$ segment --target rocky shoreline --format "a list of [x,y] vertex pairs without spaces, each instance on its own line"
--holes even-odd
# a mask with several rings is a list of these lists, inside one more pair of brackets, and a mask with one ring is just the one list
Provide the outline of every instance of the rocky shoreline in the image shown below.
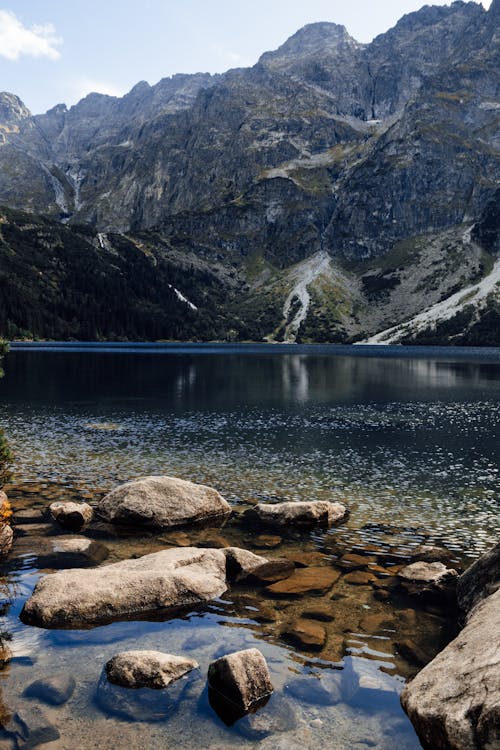
[[[87,628],[124,619],[182,616],[183,610],[201,607],[230,591],[233,600],[253,609],[253,619],[278,630],[280,639],[312,657],[314,653],[340,664],[346,649],[345,636],[331,632],[330,625],[346,612],[342,587],[354,589],[380,603],[380,612],[368,606],[357,627],[370,633],[384,632],[391,617],[388,608],[393,596],[403,597],[410,605],[400,613],[395,637],[398,651],[416,670],[425,667],[404,689],[401,700],[425,747],[462,750],[496,747],[498,720],[498,688],[494,683],[495,638],[481,650],[485,632],[499,633],[498,548],[459,577],[452,553],[440,547],[422,544],[406,555],[374,549],[348,550],[337,548],[329,560],[316,551],[277,551],[290,529],[299,537],[305,530],[330,528],[346,520],[349,509],[340,503],[316,502],[259,504],[238,515],[214,489],[169,477],[149,477],[119,487],[96,504],[55,502],[45,514],[33,508],[14,514],[15,546],[37,537],[38,566],[58,571],[42,576],[24,605],[21,617],[26,624],[44,628]],[[191,666],[179,675],[176,665],[185,655],[145,651],[117,654],[112,666],[106,665],[97,689],[98,702],[106,710],[118,704],[123,716],[136,717],[138,700],[145,716],[161,716],[202,685],[196,659],[186,659]],[[259,656],[253,655],[245,668],[224,664],[207,669],[212,708],[226,724],[259,710],[273,687]],[[460,609],[467,621],[463,630],[435,659],[410,634],[420,608],[437,620],[458,616]],[[132,534],[140,529],[165,535],[165,549],[114,562],[106,544],[92,537],[112,532]],[[26,694],[49,704],[73,693],[68,675],[59,675],[42,685],[33,683]],[[222,534],[232,513],[232,520],[250,535],[259,553],[231,544]],[[476,707],[456,722],[457,700],[443,688],[450,680],[463,681],[466,674],[469,690],[458,695]],[[384,674],[375,669],[355,678],[358,691],[384,690]],[[21,737],[13,716],[4,728],[14,737]],[[152,692],[168,692],[169,698],[162,707]],[[482,660],[476,679],[468,679],[476,659]],[[130,675],[134,684],[125,687],[117,673]],[[293,603],[306,600],[310,605],[297,612]],[[327,701],[341,700],[323,687]],[[456,657],[465,647],[469,660]],[[283,623],[278,615],[281,607],[286,616]],[[251,699],[245,697],[245,684],[250,689]]]

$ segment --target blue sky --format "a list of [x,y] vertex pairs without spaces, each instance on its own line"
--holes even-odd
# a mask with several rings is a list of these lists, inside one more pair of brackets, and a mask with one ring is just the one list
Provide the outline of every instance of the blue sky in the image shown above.
[[[422,7],[423,0],[261,0],[237,3],[230,0],[68,0],[0,0],[0,89],[17,93],[34,113],[42,112],[59,102],[74,103],[92,90],[121,96],[140,80],[156,83],[160,78],[179,72],[222,72],[232,67],[252,65],[265,50],[274,49],[304,24],[319,21],[331,21],[344,24],[355,39],[365,42],[394,25],[402,15]],[[434,4],[447,6],[446,0],[436,0]],[[488,8],[491,0],[484,0],[483,5]]]

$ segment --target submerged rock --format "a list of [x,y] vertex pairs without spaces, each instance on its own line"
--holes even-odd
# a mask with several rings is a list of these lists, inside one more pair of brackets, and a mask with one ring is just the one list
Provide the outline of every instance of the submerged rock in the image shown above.
[[89,571],[81,569],[63,571],[43,576],[38,582],[32,595],[25,604],[20,617],[25,623],[50,628],[73,628],[91,626],[135,615],[144,615],[153,611],[199,604],[220,596],[226,589],[226,558],[223,551],[193,548],[173,548],[144,556],[140,558],[119,562]]
[[473,608],[461,633],[406,686],[401,695],[401,701],[415,728],[424,747],[434,750],[482,750],[500,747],[500,681],[498,677],[498,662],[500,623],[500,590],[481,601]]
[[294,597],[306,594],[315,595],[322,595],[328,592],[332,587],[340,578],[340,572],[328,567],[310,567],[296,570],[291,576],[266,588],[266,592],[274,596],[287,597]]
[[255,554],[249,551],[235,547],[227,547],[222,550],[226,558],[226,564],[227,576],[229,581],[237,581],[241,578],[243,578],[264,564],[268,562],[267,558]]
[[86,503],[64,502],[55,502],[50,505],[49,509],[53,519],[59,523],[62,527],[71,531],[79,531],[92,520],[93,514],[93,508]]
[[22,749],[34,748],[47,743],[60,739],[60,731],[50,721],[40,707],[36,706],[24,706],[15,711],[6,725],[5,728],[9,735],[14,737],[17,748]]
[[330,527],[344,519],[349,511],[342,503],[322,501],[314,501],[312,502],[287,502],[272,504],[264,504],[260,503],[244,514],[249,518],[266,525],[279,526],[288,526],[302,528],[314,528],[315,526]]
[[29,685],[24,692],[25,696],[39,699],[46,703],[53,705],[61,705],[70,699],[75,689],[76,685],[74,677],[67,673],[63,673],[50,677],[37,680]]
[[327,640],[327,635],[325,627],[316,622],[311,621],[303,618],[299,618],[283,631],[282,635],[288,641],[300,648],[312,651],[321,651],[325,645]]
[[231,513],[230,506],[215,489],[180,479],[166,476],[151,476],[126,483],[112,491],[101,500],[98,506],[98,513],[107,521],[117,524],[148,526],[159,528],[171,528],[196,523],[205,523],[222,519]]
[[481,600],[495,592],[500,588],[500,543],[499,543],[487,553],[483,555],[460,576],[457,583],[457,597],[459,606],[464,613],[468,612]]
[[211,662],[208,671],[208,683],[211,688],[245,712],[255,704],[267,698],[273,691],[270,675],[265,658],[259,650],[254,648],[232,653]]
[[294,563],[288,559],[284,558],[278,558],[263,563],[255,568],[240,581],[249,585],[268,585],[285,579],[291,576],[295,569]]
[[107,559],[109,552],[108,548],[101,543],[81,536],[57,536],[52,538],[22,539],[16,541],[14,552],[17,556],[28,554],[35,558],[37,567],[42,568],[78,568],[95,566]]
[[155,651],[142,651],[138,650],[119,653],[107,662],[105,669],[108,680],[114,684],[129,688],[140,688],[161,689],[165,688],[181,677],[199,666],[195,660]]

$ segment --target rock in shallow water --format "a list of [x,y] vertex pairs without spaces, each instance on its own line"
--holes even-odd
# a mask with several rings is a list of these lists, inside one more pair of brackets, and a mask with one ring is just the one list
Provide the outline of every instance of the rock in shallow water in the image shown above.
[[117,488],[104,497],[98,505],[98,512],[107,521],[118,524],[147,526],[159,528],[171,528],[196,523],[206,523],[223,518],[231,513],[230,506],[215,489],[176,478],[165,476],[151,476],[127,483]]
[[95,566],[107,559],[109,552],[107,547],[100,543],[81,536],[57,536],[52,538],[24,538],[17,540],[14,549],[14,555],[19,557],[27,554],[35,560],[38,568],[79,568]]
[[243,711],[249,710],[253,705],[266,698],[273,692],[273,687],[265,658],[259,650],[254,648],[232,653],[215,660],[209,665],[208,674],[208,681],[210,687]]
[[119,653],[107,662],[105,669],[109,681],[120,686],[130,688],[139,688],[162,689],[200,665],[195,660],[155,651],[143,651],[139,650]]
[[434,750],[496,750],[500,745],[500,681],[498,677],[499,662],[500,604],[500,590],[482,601],[471,611],[465,627],[457,637],[405,687],[401,696],[401,701],[413,724],[424,747]]
[[50,505],[49,509],[53,519],[59,523],[62,527],[71,531],[79,531],[92,520],[93,514],[93,510],[91,506],[86,503],[64,502],[55,502]]
[[91,626],[134,615],[144,615],[153,611],[199,604],[220,596],[226,589],[226,558],[223,551],[193,548],[173,548],[135,559],[119,562],[89,571],[81,569],[67,570],[44,576],[39,580],[31,597],[25,604],[20,617],[25,623],[50,628],[71,628]]
[[422,597],[440,597],[444,594],[453,594],[456,584],[458,575],[456,570],[447,568],[443,563],[437,562],[432,563],[426,562],[415,562],[401,569],[397,575],[400,582],[408,593],[411,595]]
[[39,699],[46,703],[53,705],[61,705],[69,700],[75,690],[76,684],[75,680],[71,674],[63,673],[46,678],[37,680],[29,685],[24,692],[25,696]]
[[291,576],[266,588],[266,592],[274,596],[285,597],[294,597],[306,594],[313,595],[322,595],[328,592],[332,587],[340,578],[340,572],[331,568],[323,567],[310,567],[296,570]]
[[313,502],[288,502],[272,504],[264,504],[260,503],[245,513],[245,516],[260,523],[273,526],[283,526],[303,528],[314,528],[315,526],[330,527],[344,519],[348,513],[347,507],[338,502],[317,501]]
[[467,612],[484,598],[492,594],[500,588],[500,542],[488,552],[483,555],[460,576],[457,583],[457,595],[458,603],[463,612]]

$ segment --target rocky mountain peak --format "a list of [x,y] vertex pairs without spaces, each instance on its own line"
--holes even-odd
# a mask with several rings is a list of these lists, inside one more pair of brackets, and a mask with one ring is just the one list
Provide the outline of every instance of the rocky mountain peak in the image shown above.
[[23,120],[31,118],[31,113],[18,96],[8,92],[0,92],[0,123],[5,125],[12,124],[18,124]]
[[300,29],[275,51],[264,53],[260,58],[259,62],[269,67],[279,67],[283,64],[291,61],[295,62],[299,59],[319,55],[327,55],[347,47],[357,48],[361,46],[349,34],[343,25],[327,22],[309,24]]

